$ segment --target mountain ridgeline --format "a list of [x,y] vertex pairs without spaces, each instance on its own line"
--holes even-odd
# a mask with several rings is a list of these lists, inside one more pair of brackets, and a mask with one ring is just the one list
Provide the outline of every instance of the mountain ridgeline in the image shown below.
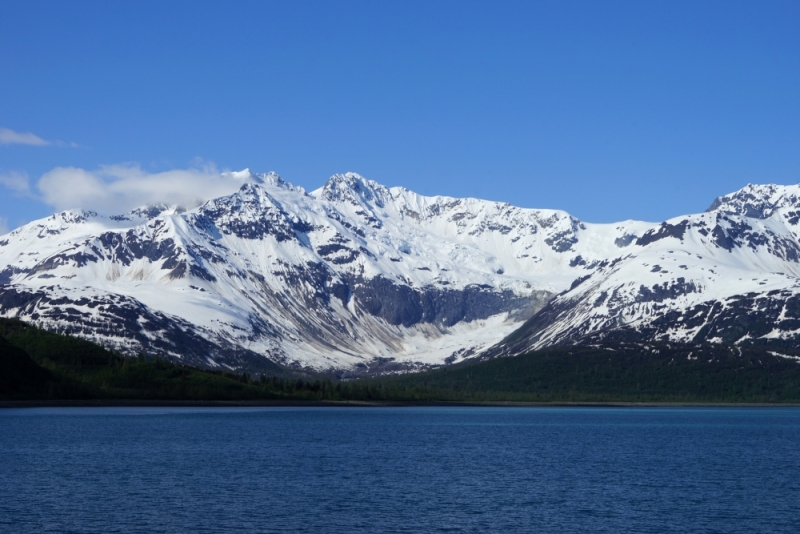
[[91,341],[116,354],[143,354],[195,367],[273,376],[278,372],[322,373],[343,378],[403,373],[564,347],[623,343],[752,348],[794,364],[794,350],[800,344],[800,186],[752,185],[717,199],[707,211],[658,223],[627,221],[611,224],[587,224],[562,211],[530,209],[476,199],[422,196],[400,187],[388,188],[353,173],[335,176],[313,193],[289,184],[275,174],[233,173],[242,185],[237,192],[190,209],[156,204],[111,217],[77,209],[32,222],[0,237],[0,315],[22,319],[45,330]]

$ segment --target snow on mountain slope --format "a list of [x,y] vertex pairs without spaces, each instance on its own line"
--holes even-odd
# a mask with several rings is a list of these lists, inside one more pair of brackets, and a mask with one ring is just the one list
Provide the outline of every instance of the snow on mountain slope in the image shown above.
[[800,207],[800,185],[777,185],[773,184],[759,185],[749,184],[743,188],[733,193],[719,197],[712,204],[707,211],[710,212],[714,211],[734,215],[739,215],[752,218],[766,219],[772,215],[776,209],[783,208]]
[[492,348],[487,355],[510,354],[556,344],[591,343],[600,340],[617,340],[748,343],[794,345],[800,341],[800,213],[796,186],[748,186],[742,190],[718,199],[706,213],[672,219],[645,233],[630,246],[627,254],[605,261],[589,276],[576,280],[568,290],[559,295],[504,343]]
[[444,197],[424,197],[401,188],[388,188],[354,174],[334,175],[321,189],[308,193],[273,174],[255,175],[236,173],[245,183],[238,192],[186,211],[176,206],[146,206],[123,215],[108,217],[81,210],[68,211],[28,224],[0,238],[0,314],[23,317],[51,330],[71,332],[126,352],[155,352],[201,365],[257,368],[260,358],[305,368],[379,372],[453,362],[474,355],[503,338],[577,277],[592,271],[606,258],[618,254],[655,225],[630,221],[614,225],[586,225],[562,211],[521,209],[503,203]]

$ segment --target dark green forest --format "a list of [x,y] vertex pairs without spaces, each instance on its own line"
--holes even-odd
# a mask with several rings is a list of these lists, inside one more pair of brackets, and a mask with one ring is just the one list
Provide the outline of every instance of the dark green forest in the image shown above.
[[287,369],[278,377],[192,368],[171,361],[146,356],[126,357],[84,340],[48,332],[14,319],[0,319],[0,399],[54,401],[60,400],[203,401],[294,401],[433,403],[440,402],[473,403],[515,402],[564,403],[662,402],[671,403],[800,403],[800,360],[790,357],[800,355],[800,351],[781,349],[782,358],[766,348],[701,345],[623,343],[554,348],[512,357],[465,363],[423,372],[373,378],[339,380],[321,375],[294,375]]

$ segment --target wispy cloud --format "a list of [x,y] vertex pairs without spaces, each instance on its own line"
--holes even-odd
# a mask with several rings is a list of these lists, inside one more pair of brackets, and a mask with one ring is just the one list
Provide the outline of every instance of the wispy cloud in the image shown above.
[[82,208],[108,214],[122,213],[143,205],[155,203],[176,204],[189,208],[197,206],[209,199],[233,193],[246,182],[257,181],[250,173],[221,173],[212,165],[196,168],[182,169],[153,173],[146,172],[137,165],[108,165],[92,171],[73,167],[57,167],[41,176],[36,186],[43,201],[58,210]]
[[37,146],[46,146],[52,144],[52,143],[32,133],[19,133],[7,128],[0,128],[0,144],[17,144]]
[[34,146],[52,146],[61,147],[78,148],[82,145],[74,142],[67,142],[59,140],[46,140],[30,132],[22,133],[6,128],[0,128],[0,145],[9,145],[16,144]]
[[9,232],[8,224],[8,219],[4,217],[0,217],[0,235],[3,235]]
[[5,173],[0,173],[0,184],[18,195],[27,196],[31,194],[28,176],[25,172],[10,171]]

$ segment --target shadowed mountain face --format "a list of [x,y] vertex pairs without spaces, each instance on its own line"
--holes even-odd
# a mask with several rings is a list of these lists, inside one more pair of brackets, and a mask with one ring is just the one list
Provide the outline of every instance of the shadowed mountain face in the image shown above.
[[148,352],[203,366],[256,370],[272,362],[297,367],[362,374],[412,370],[461,361],[474,356],[514,353],[543,346],[619,338],[786,343],[795,343],[794,304],[800,247],[796,230],[800,214],[794,187],[752,186],[718,199],[709,211],[656,224],[632,221],[600,225],[584,223],[561,211],[524,209],[484,200],[421,196],[401,188],[388,188],[352,173],[332,177],[322,188],[309,194],[272,174],[252,175],[236,194],[212,200],[192,210],[153,204],[112,218],[76,209],[36,221],[0,237],[0,315],[20,317],[52,331],[67,332],[127,353]]

